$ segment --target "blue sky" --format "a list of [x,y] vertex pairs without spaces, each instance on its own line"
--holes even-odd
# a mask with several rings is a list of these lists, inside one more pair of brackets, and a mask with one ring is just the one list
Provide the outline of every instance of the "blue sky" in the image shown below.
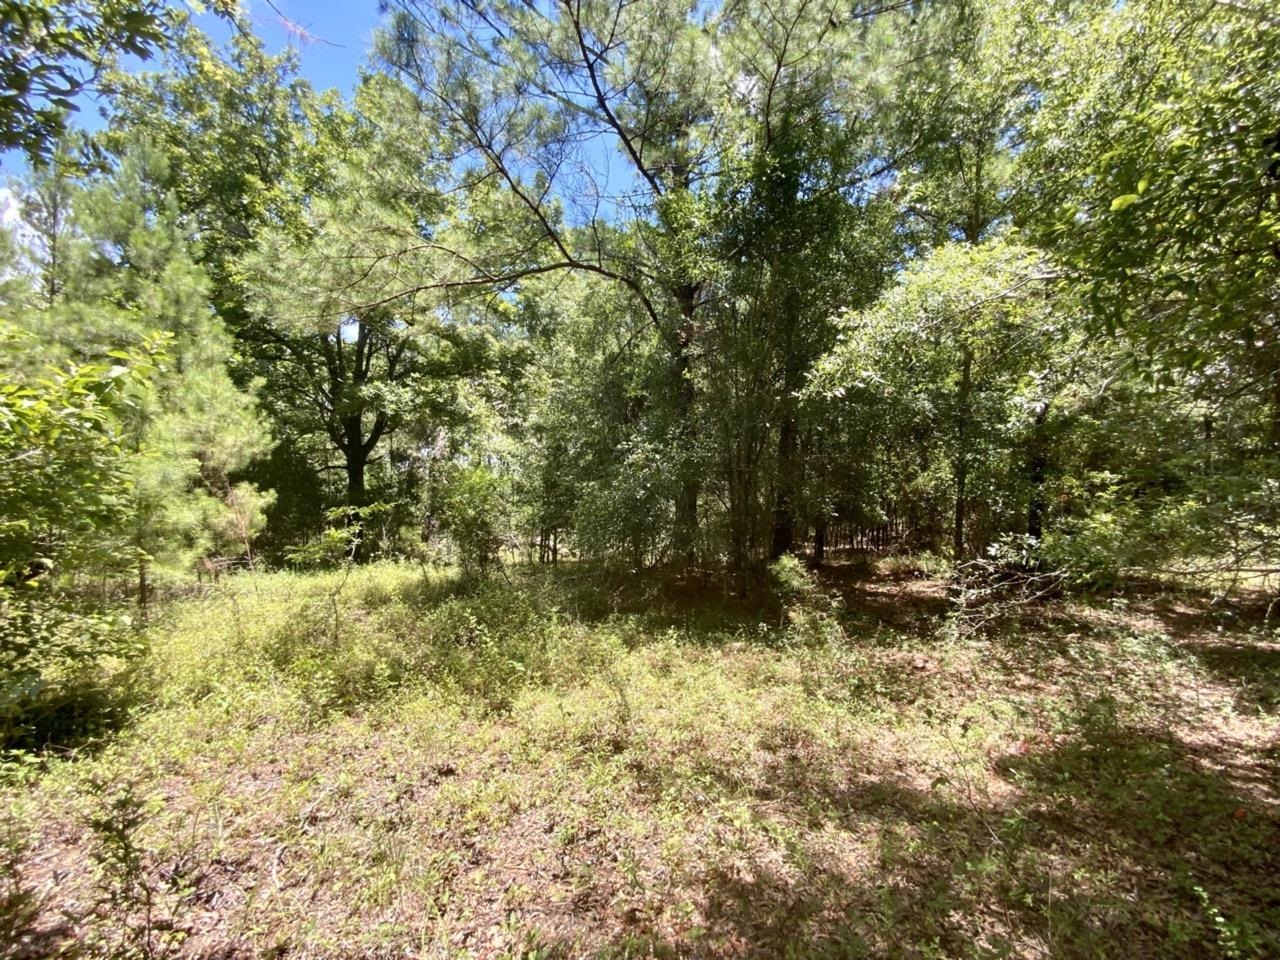
[[[301,73],[319,90],[334,88],[351,95],[362,67],[367,64],[376,28],[380,21],[376,0],[242,0],[242,7],[251,28],[273,54],[289,46],[298,51]],[[606,195],[625,190],[632,184],[624,163],[613,163],[613,149],[603,141],[586,146],[588,158],[601,174]],[[18,151],[0,151],[0,223],[10,223],[15,213],[12,204],[12,193],[6,182],[11,178],[26,173],[25,157]],[[96,97],[89,93],[80,97],[81,110],[70,119],[73,126],[90,130],[100,129],[103,123]],[[195,23],[220,44],[230,36],[231,27],[223,20],[209,13],[195,17]],[[158,60],[138,61],[141,69],[155,69]]]
[[[367,60],[375,28],[379,22],[377,0],[272,0],[248,0],[243,5],[252,29],[264,40],[271,53],[290,45],[300,52],[302,74],[318,89],[336,87],[346,93],[352,92],[360,68]],[[196,18],[196,22],[215,39],[224,40],[230,32],[227,24],[215,17],[207,14]]]
[[[242,5],[252,29],[273,53],[290,46],[299,51],[301,73],[318,89],[335,87],[348,94],[352,92],[361,67],[367,62],[375,28],[379,22],[377,0],[268,0],[244,0]],[[80,111],[70,119],[73,126],[91,130],[100,129],[102,122],[95,99],[91,94],[80,97]],[[25,157],[19,151],[2,151],[0,155],[0,182],[26,170]],[[219,43],[230,35],[230,25],[211,13],[195,17],[195,22]],[[0,207],[7,199],[7,191],[0,187]],[[143,69],[149,69],[154,60],[140,63]]]

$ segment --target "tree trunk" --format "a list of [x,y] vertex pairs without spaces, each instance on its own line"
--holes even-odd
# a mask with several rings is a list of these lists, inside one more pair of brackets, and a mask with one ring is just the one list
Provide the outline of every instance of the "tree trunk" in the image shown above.
[[1274,448],[1280,448],[1280,367],[1271,374],[1271,408],[1270,445]]
[[148,574],[148,563],[145,555],[138,558],[138,602],[141,624],[146,627],[149,617],[150,591],[150,584]]
[[813,554],[812,558],[814,566],[821,566],[825,561],[825,557],[827,538],[827,522],[824,518],[820,518],[815,525],[814,535]]
[[367,561],[370,552],[365,519],[359,513],[359,509],[368,505],[365,478],[367,458],[358,454],[348,454],[346,461],[347,487],[348,525],[356,529],[356,539],[351,559],[358,564]]
[[969,401],[972,388],[972,349],[966,345],[963,350],[961,377],[957,395],[957,448],[954,466],[955,502],[953,529],[953,560],[958,563],[965,557],[966,490],[968,469],[967,432],[969,417]]
[[[695,447],[694,423],[696,398],[696,388],[691,376],[689,352],[694,331],[692,318],[696,305],[698,289],[696,285],[685,285],[675,291],[682,319],[681,325],[673,339],[673,373],[676,379],[676,414],[688,450]],[[698,512],[698,501],[700,493],[700,478],[686,465],[682,470],[674,503],[675,511],[674,548],[676,556],[687,568],[696,565],[699,521]]]
[[792,489],[797,468],[797,433],[795,417],[788,415],[783,419],[779,434],[778,459],[778,486],[775,496],[770,559],[775,560],[794,549],[794,533]]
[[1047,441],[1045,429],[1049,408],[1049,404],[1046,400],[1041,406],[1035,417],[1031,442],[1031,453],[1028,464],[1028,477],[1031,490],[1027,526],[1027,535],[1037,541],[1042,538],[1044,517],[1046,506],[1044,489],[1048,466]]

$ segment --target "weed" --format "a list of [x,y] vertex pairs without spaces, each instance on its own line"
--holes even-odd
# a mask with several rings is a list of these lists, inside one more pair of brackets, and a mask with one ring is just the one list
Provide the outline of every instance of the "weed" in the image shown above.
[[134,782],[92,776],[85,785],[92,806],[84,821],[92,836],[88,854],[95,868],[99,925],[94,932],[97,951],[121,960],[136,957],[149,960],[175,954],[184,936],[175,926],[173,913],[181,898],[170,895],[181,892],[175,877],[164,883],[149,851],[139,839],[140,828],[156,813],[155,803],[140,795]]
[[10,800],[0,812],[0,943],[17,945],[32,927],[39,911],[39,897],[24,876],[24,863],[30,851],[33,824],[29,802],[18,797]]
[[[832,582],[792,562],[779,572],[776,603],[750,606],[716,592],[644,577],[619,585],[590,570],[510,571],[511,583],[463,584],[443,572],[391,565],[228,577],[205,597],[170,605],[150,640],[154,699],[98,754],[31,755],[0,788],[16,810],[40,810],[49,853],[24,848],[30,821],[17,817],[9,834],[14,916],[48,931],[89,901],[99,910],[76,934],[99,955],[384,955],[548,957],[1094,956],[1259,958],[1279,953],[1275,800],[1267,785],[1275,687],[1269,633],[1182,601],[1173,611],[1136,596],[1123,611],[1083,599],[1045,603],[1031,616],[958,644],[937,627],[945,596],[936,582]],[[64,883],[32,884],[34,859],[54,859]],[[54,935],[46,955],[73,949],[70,932]]]

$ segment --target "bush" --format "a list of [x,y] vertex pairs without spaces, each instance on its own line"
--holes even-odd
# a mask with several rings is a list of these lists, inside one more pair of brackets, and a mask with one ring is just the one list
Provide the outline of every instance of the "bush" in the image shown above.
[[286,548],[284,557],[291,565],[301,569],[330,569],[356,561],[366,552],[368,543],[371,539],[370,528],[374,521],[389,514],[392,508],[389,504],[380,502],[361,507],[337,507],[325,511],[325,519],[331,525],[304,543]]
[[0,596],[0,745],[10,748],[42,746],[51,742],[66,742],[95,733],[119,720],[129,698],[131,666],[137,663],[145,647],[143,639],[132,627],[129,618],[117,612],[77,609],[68,598],[36,591],[17,593],[9,591]]
[[0,368],[7,382],[0,386],[0,583],[22,584],[33,562],[82,565],[119,561],[123,548],[118,533],[127,520],[130,479],[121,454],[117,413],[127,386],[142,382],[151,366],[146,353],[119,353],[120,363],[46,370],[42,376],[25,377],[17,373],[32,366],[30,338],[17,336],[8,321],[0,321]]
[[843,611],[843,604],[837,595],[825,589],[815,575],[795,555],[787,554],[770,564],[769,573],[773,587],[783,606],[783,620],[788,641],[805,645],[823,645],[840,642],[846,639],[839,619]]
[[445,489],[443,507],[443,522],[457,551],[459,563],[466,575],[485,576],[498,562],[503,536],[508,528],[507,506],[508,498],[504,482],[486,467],[469,467],[457,471],[450,479]]

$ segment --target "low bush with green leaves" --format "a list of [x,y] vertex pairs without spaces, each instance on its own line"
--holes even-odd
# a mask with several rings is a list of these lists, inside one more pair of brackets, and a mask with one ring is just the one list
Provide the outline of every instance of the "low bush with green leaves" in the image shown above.
[[508,498],[509,493],[501,477],[483,465],[457,469],[450,477],[444,491],[442,521],[456,552],[458,562],[465,574],[483,577],[490,572],[498,562],[504,534],[510,526]]
[[805,564],[792,554],[785,554],[768,567],[772,587],[782,602],[786,637],[789,641],[801,644],[820,645],[841,642],[845,637],[840,621],[844,606],[839,595],[829,590]]
[[0,590],[0,749],[41,747],[51,743],[70,744],[113,727],[123,716],[136,691],[140,676],[138,668],[147,644],[128,615],[110,607],[106,609],[44,590],[17,592]]

